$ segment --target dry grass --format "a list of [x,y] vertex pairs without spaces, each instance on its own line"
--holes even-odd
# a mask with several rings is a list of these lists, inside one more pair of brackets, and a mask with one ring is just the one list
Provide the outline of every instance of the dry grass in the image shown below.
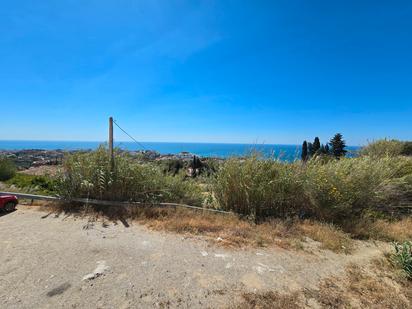
[[259,293],[242,293],[243,302],[236,305],[236,308],[249,309],[249,308],[272,309],[277,309],[275,308],[284,309],[289,309],[302,308],[299,302],[299,297],[298,293],[288,294],[280,294],[275,292],[269,291],[271,292]]
[[331,251],[343,253],[350,253],[353,249],[353,245],[352,240],[349,235],[345,233],[331,224],[321,223],[313,221],[305,221],[298,225],[299,229],[304,235],[322,243],[322,248],[331,250]]
[[345,277],[331,277],[324,280],[320,283],[318,290],[311,290],[307,289],[289,294],[280,294],[272,291],[261,293],[242,293],[242,302],[235,308],[303,308],[310,304],[309,307],[334,308],[411,308],[412,304],[412,282],[407,280],[399,274],[386,257],[373,260],[370,266],[362,266],[351,264],[347,267]]
[[373,229],[376,234],[383,240],[395,241],[402,242],[412,239],[412,218],[408,217],[403,219],[399,221],[390,222],[382,220],[376,221],[373,225]]
[[412,294],[411,296],[412,285],[396,275],[385,260],[380,260],[370,267],[368,268],[353,264],[347,267],[347,279],[337,278],[330,278],[321,282],[319,291],[312,294],[318,303],[325,307],[332,308],[394,308],[409,308],[412,304]]
[[197,211],[179,208],[151,207],[123,207],[91,206],[85,207],[59,204],[54,204],[43,208],[47,211],[62,212],[73,214],[83,215],[115,221],[120,221],[127,225],[126,220],[134,220],[154,230],[193,235],[200,235],[223,246],[237,248],[250,246],[259,247],[276,246],[287,249],[303,249],[304,235],[320,242],[323,248],[339,253],[349,253],[352,248],[351,241],[348,235],[331,225],[310,221],[290,221],[277,219],[258,224],[242,219],[235,215],[221,214],[212,213],[207,211]]
[[357,237],[363,238],[380,240],[387,241],[392,241],[403,242],[412,239],[412,217],[407,217],[400,220],[394,221],[389,221],[380,219],[375,221],[362,221],[354,226],[350,229],[352,234]]
[[231,247],[239,247],[248,246],[263,247],[273,245],[285,248],[293,247],[293,243],[288,236],[294,227],[286,224],[280,220],[258,225],[248,221],[239,219],[236,215],[228,215],[216,214],[205,211],[205,212],[194,211],[183,209],[148,208],[140,211],[134,219],[154,230],[165,230],[171,232],[195,235],[201,235],[213,240],[224,246]]

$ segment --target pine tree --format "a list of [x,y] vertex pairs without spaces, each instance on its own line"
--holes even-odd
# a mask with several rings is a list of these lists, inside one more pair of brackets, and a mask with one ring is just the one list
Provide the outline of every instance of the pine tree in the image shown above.
[[333,156],[334,155],[337,158],[344,157],[347,152],[347,150],[345,150],[346,146],[346,142],[343,139],[343,138],[342,134],[338,133],[330,140],[331,151]]
[[306,162],[308,158],[308,148],[307,141],[305,140],[302,145],[302,152],[301,157],[302,161]]
[[329,155],[330,153],[330,149],[328,144],[326,144],[324,148],[325,150],[325,154]]

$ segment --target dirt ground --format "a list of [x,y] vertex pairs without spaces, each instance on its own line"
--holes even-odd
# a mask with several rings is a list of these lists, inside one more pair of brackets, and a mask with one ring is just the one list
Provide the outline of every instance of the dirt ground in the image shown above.
[[[25,206],[19,206],[17,211],[0,216],[0,308],[177,308],[214,308],[237,307],[241,300],[242,293],[255,293],[269,291],[289,293],[306,289],[316,289],[323,279],[342,274],[349,263],[364,264],[381,255],[386,246],[358,241],[358,249],[351,255],[338,254],[320,249],[315,242],[307,240],[307,250],[287,250],[280,248],[245,249],[241,250],[225,249],[201,238],[152,231],[134,222],[91,222],[84,218],[58,216]],[[317,307],[316,303],[307,303],[304,307]]]

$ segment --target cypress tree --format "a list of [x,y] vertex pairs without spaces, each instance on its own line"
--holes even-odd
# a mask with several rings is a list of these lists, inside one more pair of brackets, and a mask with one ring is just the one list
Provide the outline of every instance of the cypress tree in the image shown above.
[[319,152],[321,144],[320,145],[320,141],[318,137],[315,137],[313,145],[313,154],[315,154]]
[[337,158],[344,157],[347,152],[346,147],[346,143],[343,139],[343,138],[342,134],[338,133],[330,140],[331,151],[333,156],[334,155]]
[[309,142],[308,144],[307,142],[308,152],[308,158],[312,157],[314,153],[313,148],[313,144]]
[[301,157],[302,161],[306,162],[308,158],[308,148],[307,141],[305,140],[302,145],[302,152]]

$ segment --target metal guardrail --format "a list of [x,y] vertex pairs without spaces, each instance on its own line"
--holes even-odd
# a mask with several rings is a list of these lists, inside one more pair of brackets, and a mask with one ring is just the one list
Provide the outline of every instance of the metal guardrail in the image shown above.
[[[54,201],[71,202],[75,202],[89,204],[111,206],[141,206],[148,205],[148,203],[134,202],[109,201],[83,198],[78,198],[64,199],[60,197],[30,194],[14,192],[0,192],[0,196],[3,195],[13,195],[20,199],[39,200]],[[198,210],[208,211],[217,213],[232,214],[232,212],[224,211],[216,209],[194,206],[185,204],[175,203],[171,203],[163,202],[161,203],[149,204],[155,206],[163,206],[180,207]]]

